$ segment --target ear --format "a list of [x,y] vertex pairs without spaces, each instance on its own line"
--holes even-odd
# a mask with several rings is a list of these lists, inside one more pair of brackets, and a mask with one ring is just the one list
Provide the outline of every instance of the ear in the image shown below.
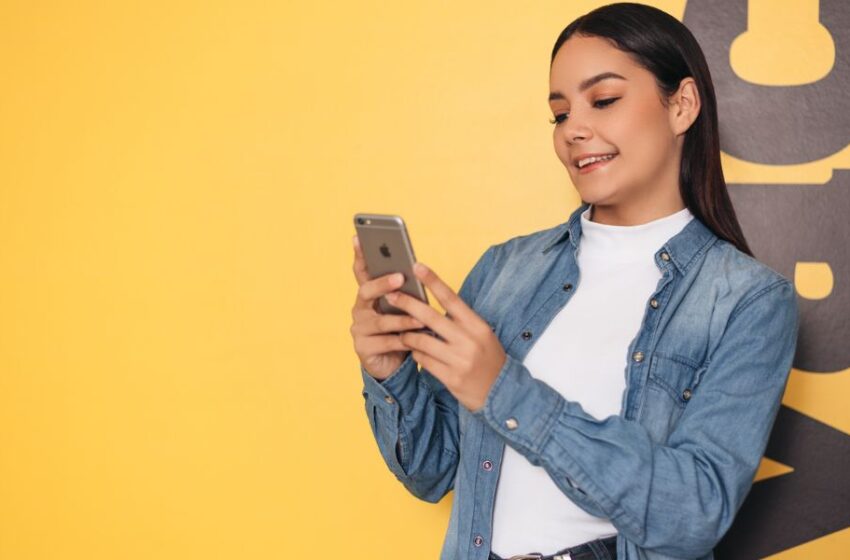
[[671,130],[677,135],[685,133],[696,119],[698,117],[701,105],[698,90],[695,82],[692,77],[686,77],[680,82],[679,89],[670,98],[668,107]]

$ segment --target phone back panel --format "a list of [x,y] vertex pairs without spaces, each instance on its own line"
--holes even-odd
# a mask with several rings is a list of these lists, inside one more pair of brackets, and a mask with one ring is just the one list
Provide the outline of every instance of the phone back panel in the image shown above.
[[[373,279],[390,273],[399,272],[403,273],[405,281],[400,290],[428,303],[428,299],[423,286],[413,273],[412,267],[416,260],[404,221],[400,216],[392,215],[357,213],[354,218],[354,222],[369,275]],[[404,314],[404,311],[388,303],[382,296],[378,301],[379,310],[383,313]]]

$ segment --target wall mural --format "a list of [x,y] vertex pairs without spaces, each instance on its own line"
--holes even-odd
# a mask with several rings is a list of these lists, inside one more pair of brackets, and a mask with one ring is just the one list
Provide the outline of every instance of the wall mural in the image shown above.
[[[734,71],[733,43],[761,30],[747,28],[755,20],[747,10],[777,8],[776,4],[742,0],[700,0],[687,3],[683,20],[704,49],[716,88],[723,153],[744,162],[773,166],[792,166],[822,160],[848,149],[850,120],[850,11],[846,0],[807,1],[801,12],[809,16],[793,23],[796,27],[809,26],[812,34],[828,38],[835,52],[810,52],[813,73],[826,57],[833,57],[820,78],[795,84],[799,71],[788,76],[788,85],[761,83],[749,75],[743,77]],[[824,183],[763,183],[729,184],[730,194],[746,237],[757,258],[796,282],[801,313],[800,336],[792,375],[813,376],[850,375],[850,250],[850,169],[831,169],[831,178]],[[737,560],[763,558],[850,527],[850,435],[816,418],[813,410],[798,410],[783,403],[764,457],[789,468],[783,473],[756,481],[732,527],[715,550],[717,558]],[[820,275],[822,288],[814,293],[802,293],[798,280],[803,271]],[[774,38],[782,36],[782,30],[774,30]]]

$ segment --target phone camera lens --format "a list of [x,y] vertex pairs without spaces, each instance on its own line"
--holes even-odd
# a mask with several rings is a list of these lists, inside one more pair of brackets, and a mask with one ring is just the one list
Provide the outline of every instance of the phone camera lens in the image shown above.
[[362,218],[358,218],[357,220],[358,224],[362,225],[363,223],[364,225],[364,219]]

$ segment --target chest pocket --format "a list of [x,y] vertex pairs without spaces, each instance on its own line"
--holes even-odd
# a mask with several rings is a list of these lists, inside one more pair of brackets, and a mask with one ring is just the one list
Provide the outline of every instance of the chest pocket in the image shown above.
[[663,444],[672,432],[690,400],[699,390],[699,382],[704,369],[686,358],[655,352],[650,359],[648,382],[639,417],[641,424],[646,427],[653,441]]
[[651,357],[649,371],[649,381],[662,390],[670,397],[677,406],[683,409],[698,389],[699,382],[704,369],[697,364],[687,358],[674,355],[669,355],[657,352]]

